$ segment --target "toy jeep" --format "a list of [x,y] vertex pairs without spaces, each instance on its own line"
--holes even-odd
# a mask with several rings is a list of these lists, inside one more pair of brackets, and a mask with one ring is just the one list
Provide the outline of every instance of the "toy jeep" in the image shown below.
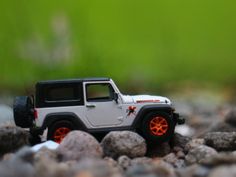
[[15,98],[14,105],[14,117],[16,125],[25,128],[30,128],[30,132],[34,135],[42,135],[47,128],[47,139],[60,143],[67,133],[73,130],[82,130],[93,134],[102,133],[106,133],[110,131],[121,130],[129,130],[136,131],[149,141],[162,142],[169,140],[173,136],[176,123],[180,124],[184,123],[184,119],[180,119],[178,114],[174,112],[174,109],[171,104],[171,101],[167,98],[159,96],[139,95],[135,96],[123,95],[116,86],[112,79],[106,78],[89,78],[85,79],[62,80],[48,81],[44,81],[36,83],[36,92],[35,97],[21,96]]

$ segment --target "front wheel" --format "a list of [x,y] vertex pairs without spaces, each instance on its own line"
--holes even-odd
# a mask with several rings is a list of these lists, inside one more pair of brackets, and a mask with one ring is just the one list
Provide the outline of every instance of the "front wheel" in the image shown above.
[[142,130],[143,135],[147,140],[155,143],[160,143],[168,141],[173,135],[174,133],[175,125],[173,121],[170,116],[166,113],[162,112],[152,112],[148,114],[147,114],[143,121]]
[[50,140],[55,141],[57,143],[61,143],[65,136],[70,132],[74,130],[75,130],[75,128],[73,124],[69,121],[67,121],[61,120],[63,121],[58,121],[53,124],[50,126],[49,126],[48,130],[47,139]]

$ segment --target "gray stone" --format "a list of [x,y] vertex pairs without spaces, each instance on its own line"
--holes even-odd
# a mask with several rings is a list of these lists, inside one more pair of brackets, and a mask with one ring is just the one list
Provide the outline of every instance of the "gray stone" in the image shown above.
[[21,147],[25,146],[29,144],[28,139],[30,134],[23,129],[19,127],[11,126],[2,126],[4,127],[0,127],[0,156],[1,156],[6,153],[13,152],[14,152],[21,148]]
[[45,147],[42,147],[40,150],[35,153],[34,158],[34,159],[36,162],[41,160],[43,159],[47,159],[55,161],[59,161],[60,157],[61,158],[59,154],[58,154],[56,150],[52,150]]
[[219,151],[229,151],[236,150],[236,132],[213,132],[211,133],[207,133],[204,138],[205,142],[205,144]]
[[122,175],[118,168],[113,168],[115,167],[109,165],[106,160],[88,158],[81,160],[76,164],[73,166],[71,170],[74,174],[74,176],[79,177],[122,177]]
[[221,166],[214,169],[210,172],[209,177],[235,177],[236,175],[236,165],[231,165],[233,166]]
[[177,147],[175,146],[179,147],[184,148],[186,145],[191,139],[190,137],[184,136],[180,134],[177,133],[176,132],[170,141],[171,148],[172,147]]
[[176,169],[177,176],[180,177],[208,177],[208,175],[210,171],[210,169],[203,166],[197,165],[199,164],[195,164],[190,166],[189,166],[185,168]]
[[225,122],[234,126],[236,126],[236,107],[231,110],[230,111],[225,117]]
[[201,138],[197,139],[193,139],[186,144],[184,148],[184,150],[186,153],[190,151],[188,150],[190,150],[198,146],[203,145],[204,145],[204,139],[199,139]]
[[27,163],[23,161],[20,159],[14,158],[14,161],[11,157],[11,159],[3,161],[0,162],[0,176],[3,177],[34,177],[36,175],[34,167],[29,163]]
[[158,159],[154,159],[152,163],[153,169],[154,167],[155,172],[158,177],[160,176],[161,177],[176,177],[175,169],[174,169],[172,165],[162,160]]
[[147,154],[147,156],[153,158],[158,157],[162,157],[170,153],[171,152],[171,148],[168,142],[166,142],[159,144],[152,143],[148,143]]
[[119,165],[123,170],[127,170],[129,166],[130,168],[131,164],[131,159],[129,157],[122,155],[124,156],[120,156],[117,161]]
[[234,153],[217,153],[219,154],[212,155],[212,156],[202,160],[201,163],[202,165],[207,166],[212,168],[212,167],[224,165],[229,165],[236,164],[236,154]]
[[128,131],[114,131],[112,132],[111,132],[104,137],[101,143],[105,156],[108,156],[116,159],[117,158],[120,156],[125,155],[131,158],[140,157],[144,156],[146,153],[146,145],[145,141],[141,136],[134,132]]
[[152,165],[142,164],[137,164],[132,166],[126,171],[126,175],[124,176],[129,177],[156,177],[156,174],[155,169]]
[[153,159],[152,158],[144,157],[137,157],[139,158],[135,158],[131,160],[131,165],[142,164],[148,164],[152,163]]
[[185,159],[186,163],[186,164],[190,165],[192,164],[201,162],[202,159],[203,161],[203,159],[211,157],[213,155],[217,154],[217,151],[214,149],[205,145],[201,145],[196,147],[191,150],[190,150]]
[[57,150],[57,151],[61,156],[62,154],[62,160],[66,161],[69,160],[79,160],[83,158],[90,157],[96,158],[100,158],[103,156],[103,152],[101,147],[97,140],[94,137],[87,133],[82,131],[72,131],[65,137],[59,146]]
[[177,168],[182,168],[186,166],[184,160],[182,159],[178,159],[176,155],[173,153],[171,153],[169,154],[164,157],[163,158],[164,161],[170,164],[174,167]]

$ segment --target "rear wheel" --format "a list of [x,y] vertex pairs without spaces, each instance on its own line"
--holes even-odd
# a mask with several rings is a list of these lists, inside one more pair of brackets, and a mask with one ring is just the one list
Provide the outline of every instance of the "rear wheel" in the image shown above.
[[143,136],[149,141],[157,143],[161,143],[167,141],[173,136],[174,132],[175,125],[173,121],[170,116],[166,113],[162,112],[152,112],[148,114],[147,115],[144,119],[143,123],[142,127],[143,125],[142,133],[143,131]]
[[63,120],[62,121],[58,121],[53,124],[50,126],[49,126],[48,130],[47,139],[50,140],[54,141],[58,143],[61,143],[65,136],[70,132],[74,130],[75,130],[75,126],[69,121]]

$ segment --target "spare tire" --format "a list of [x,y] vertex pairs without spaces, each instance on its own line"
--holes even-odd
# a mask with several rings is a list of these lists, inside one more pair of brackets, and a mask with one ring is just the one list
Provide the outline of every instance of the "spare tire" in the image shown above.
[[33,114],[33,103],[30,97],[26,96],[17,96],[14,101],[13,108],[15,124],[23,128],[28,128],[32,126],[33,124],[34,117]]

